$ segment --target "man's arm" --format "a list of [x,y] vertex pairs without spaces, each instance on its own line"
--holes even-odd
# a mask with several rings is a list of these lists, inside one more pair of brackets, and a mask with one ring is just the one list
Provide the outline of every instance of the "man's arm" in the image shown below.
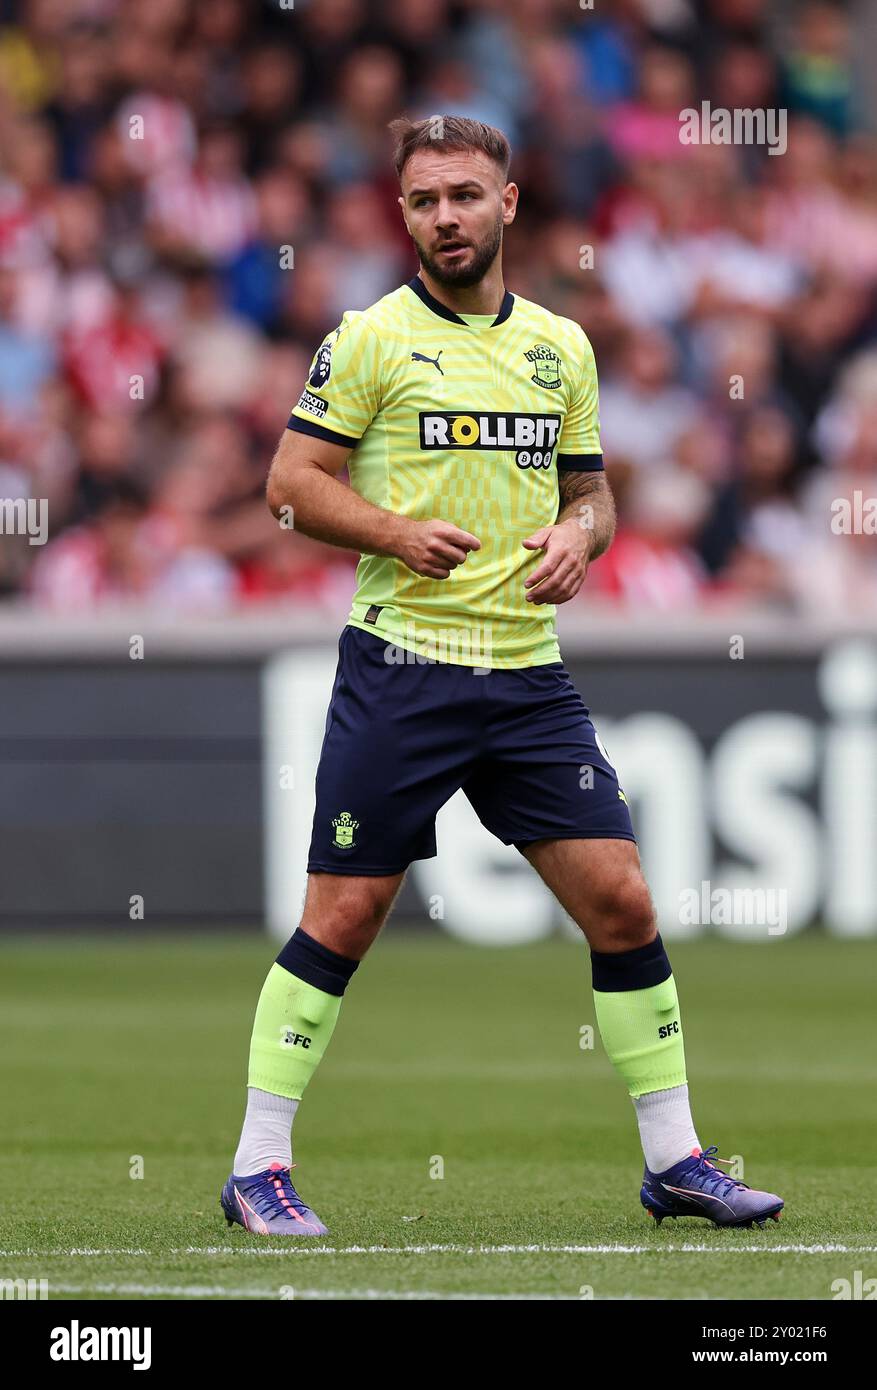
[[337,479],[351,452],[349,447],[329,442],[288,428],[279,442],[271,467],[266,488],[268,505],[281,524],[328,543],[368,554],[396,556],[417,574],[436,579],[447,579],[453,569],[465,560],[469,551],[480,549],[480,540],[450,523],[441,520],[415,521],[374,505]]
[[545,559],[525,581],[527,600],[536,604],[565,602],[575,596],[584,581],[590,561],[608,549],[614,535],[616,516],[613,496],[604,470],[559,470],[560,507],[556,523],[537,532],[523,542],[527,548],[545,550]]
[[560,506],[557,525],[572,520],[582,529],[593,533],[588,559],[592,560],[604,553],[609,547],[614,536],[616,521],[614,499],[604,469],[584,471],[568,470],[559,472]]

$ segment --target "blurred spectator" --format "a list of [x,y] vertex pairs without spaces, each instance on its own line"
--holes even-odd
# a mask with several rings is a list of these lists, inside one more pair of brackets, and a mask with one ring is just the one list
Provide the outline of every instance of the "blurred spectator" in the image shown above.
[[333,95],[332,109],[325,109],[325,126],[329,141],[329,160],[326,172],[332,184],[341,184],[377,176],[387,157],[387,124],[398,112],[404,101],[403,69],[398,56],[385,46],[365,46],[350,54],[332,77],[332,83],[325,96]]
[[640,46],[646,30],[645,17],[638,6],[628,0],[621,0],[610,13],[594,11],[587,24],[579,25],[574,36],[574,50],[581,67],[584,88],[595,102],[601,105],[627,101],[633,98],[638,84],[638,63]]
[[254,185],[257,198],[258,220],[255,232],[229,264],[227,272],[227,296],[231,308],[269,333],[276,329],[282,301],[284,278],[294,273],[296,245],[300,248],[309,231],[310,207],[307,191],[302,181],[290,173],[270,168],[258,177]]
[[767,243],[767,217],[764,193],[760,187],[747,188],[729,193],[723,225],[692,239],[690,272],[694,290],[694,298],[689,311],[689,318],[703,318],[742,311],[754,311],[774,317],[792,298],[804,279],[802,270],[792,256]]
[[223,304],[218,279],[205,264],[190,262],[181,272],[183,291],[175,312],[176,326],[170,355],[173,366],[180,373],[179,389],[188,406],[194,410],[216,408],[243,408],[256,385],[263,348],[262,340],[254,327],[246,320],[231,313]]
[[618,452],[640,467],[665,460],[672,455],[680,437],[696,420],[699,408],[695,395],[677,383],[677,353],[672,339],[658,328],[631,333],[622,355],[618,374],[605,374],[600,391],[601,440],[608,455]]
[[77,438],[80,466],[77,486],[71,500],[71,520],[87,519],[100,511],[107,501],[116,496],[119,487],[132,481],[135,467],[136,429],[132,414],[105,409],[83,412],[79,419]]
[[570,216],[592,216],[602,195],[608,192],[622,173],[597,111],[581,87],[581,75],[573,48],[554,36],[534,43],[530,59],[531,102],[525,128],[524,150],[518,176],[527,189],[527,206],[541,211],[543,218],[557,207]]
[[851,64],[852,42],[849,19],[840,6],[820,1],[804,5],[796,17],[794,38],[783,65],[782,103],[794,112],[814,116],[840,137],[849,134],[853,117],[853,81]]
[[[700,535],[698,550],[710,573],[717,576],[730,569],[729,582],[734,583],[733,571],[741,565],[741,556],[756,553],[760,559],[773,565],[773,572],[766,584],[766,597],[787,591],[782,574],[806,553],[806,525],[793,497],[795,454],[795,434],[787,416],[775,408],[761,407],[751,414],[742,433],[740,470],[716,491],[708,519]],[[763,573],[770,567],[765,563]]]
[[55,367],[56,355],[51,341],[44,337],[39,337],[21,328],[16,316],[17,280],[13,270],[0,268],[0,409],[10,414],[28,415],[36,411],[41,387],[48,382]]
[[56,135],[59,174],[63,180],[78,181],[87,176],[91,145],[97,132],[104,124],[111,112],[111,97],[109,86],[111,71],[108,51],[109,35],[103,25],[85,22],[84,18],[68,27],[61,50],[55,95],[43,110]]
[[841,158],[829,134],[814,123],[800,120],[789,125],[789,149],[782,159],[774,160],[773,181],[768,191],[767,214],[767,239],[812,272],[828,272],[848,279],[865,291],[873,291],[877,278],[877,144],[871,139],[853,144]]
[[121,481],[95,519],[70,530],[44,548],[33,569],[33,594],[43,604],[57,610],[77,610],[133,598],[156,603],[171,611],[178,606],[200,609],[223,607],[234,597],[235,582],[232,568],[210,549],[179,544],[149,517],[147,498],[135,483]]
[[330,320],[339,321],[346,309],[363,309],[398,285],[404,276],[405,266],[395,249],[387,225],[387,209],[373,187],[367,183],[348,184],[333,194],[326,210],[325,237],[320,251],[336,261],[335,289],[326,304]]
[[278,136],[294,117],[300,95],[302,66],[300,56],[295,50],[272,44],[253,47],[244,57],[241,73],[242,107],[238,122],[246,147],[245,165],[247,173],[251,178],[276,166]]
[[289,534],[277,527],[261,548],[242,564],[240,575],[240,595],[244,600],[261,601],[280,598],[294,599],[310,608],[321,608],[336,612],[349,606],[355,589],[355,562],[335,549],[304,537],[298,537],[296,544],[289,544]]
[[252,189],[242,173],[243,142],[237,130],[230,125],[217,124],[202,130],[196,158],[190,169],[180,166],[156,176],[151,186],[147,209],[153,246],[158,253],[167,255],[196,254],[212,261],[227,262],[243,248],[256,228],[256,204]]
[[101,318],[71,327],[65,339],[65,360],[68,379],[75,393],[86,407],[93,410],[151,402],[155,396],[159,369],[164,355],[164,348],[156,332],[142,316],[139,286],[119,283]]
[[[706,483],[693,474],[667,468],[639,473],[633,478],[622,520],[612,546],[595,569],[599,589],[631,607],[668,611],[696,607],[705,589],[707,576],[694,545],[710,498]],[[580,601],[586,596],[587,586],[578,597]]]
[[636,99],[613,106],[608,114],[606,125],[608,138],[617,156],[624,161],[649,160],[680,160],[685,158],[687,149],[679,140],[680,112],[692,105],[695,93],[694,75],[690,65],[681,53],[655,44],[642,52],[639,70],[639,89]]

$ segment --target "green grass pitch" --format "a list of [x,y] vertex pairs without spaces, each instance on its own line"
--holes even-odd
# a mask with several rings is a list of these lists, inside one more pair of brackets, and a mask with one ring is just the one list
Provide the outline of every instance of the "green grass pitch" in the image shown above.
[[[6,938],[0,945],[0,1018],[3,1094],[0,1278],[48,1278],[51,1298],[566,1298],[688,1298],[831,1299],[834,1279],[876,1276],[873,985],[876,943],[836,941],[814,933],[755,946],[713,940],[669,945],[682,1003],[690,1088],[701,1141],[745,1160],[745,1179],[785,1196],[784,1219],[761,1230],[719,1232],[703,1220],[667,1221],[658,1231],[639,1205],[641,1162],[632,1104],[601,1050],[580,1047],[581,1027],[595,1024],[586,946],[561,939],[522,949],[468,947],[437,933],[420,937],[391,923],[351,983],[332,1044],[296,1116],[294,1181],[332,1231],[328,1241],[291,1243],[226,1228],[218,1203],[244,1112],[246,1054],[253,1007],[275,949],[265,937]],[[141,1157],[143,1178],[129,1176]]]

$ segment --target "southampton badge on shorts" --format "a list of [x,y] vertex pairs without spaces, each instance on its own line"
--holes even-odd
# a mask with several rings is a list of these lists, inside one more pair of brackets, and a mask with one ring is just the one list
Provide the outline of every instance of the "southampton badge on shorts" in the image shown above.
[[332,824],[335,829],[334,847],[341,849],[351,849],[355,847],[353,838],[355,830],[359,827],[359,822],[353,818],[349,812],[340,812],[338,817],[333,820]]
[[524,353],[525,357],[535,368],[534,374],[530,379],[535,384],[550,389],[558,389],[561,385],[560,370],[561,359],[551,348],[543,344],[537,344],[530,350]]

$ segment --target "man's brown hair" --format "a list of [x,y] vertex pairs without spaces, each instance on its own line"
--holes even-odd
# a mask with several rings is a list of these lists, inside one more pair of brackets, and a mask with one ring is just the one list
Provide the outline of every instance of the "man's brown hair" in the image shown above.
[[469,118],[457,116],[434,115],[422,120],[412,121],[406,117],[397,118],[388,124],[395,138],[394,162],[396,171],[400,177],[407,161],[417,150],[426,149],[442,151],[463,150],[481,150],[500,166],[504,185],[507,181],[511,158],[511,150],[506,136],[498,129]]

